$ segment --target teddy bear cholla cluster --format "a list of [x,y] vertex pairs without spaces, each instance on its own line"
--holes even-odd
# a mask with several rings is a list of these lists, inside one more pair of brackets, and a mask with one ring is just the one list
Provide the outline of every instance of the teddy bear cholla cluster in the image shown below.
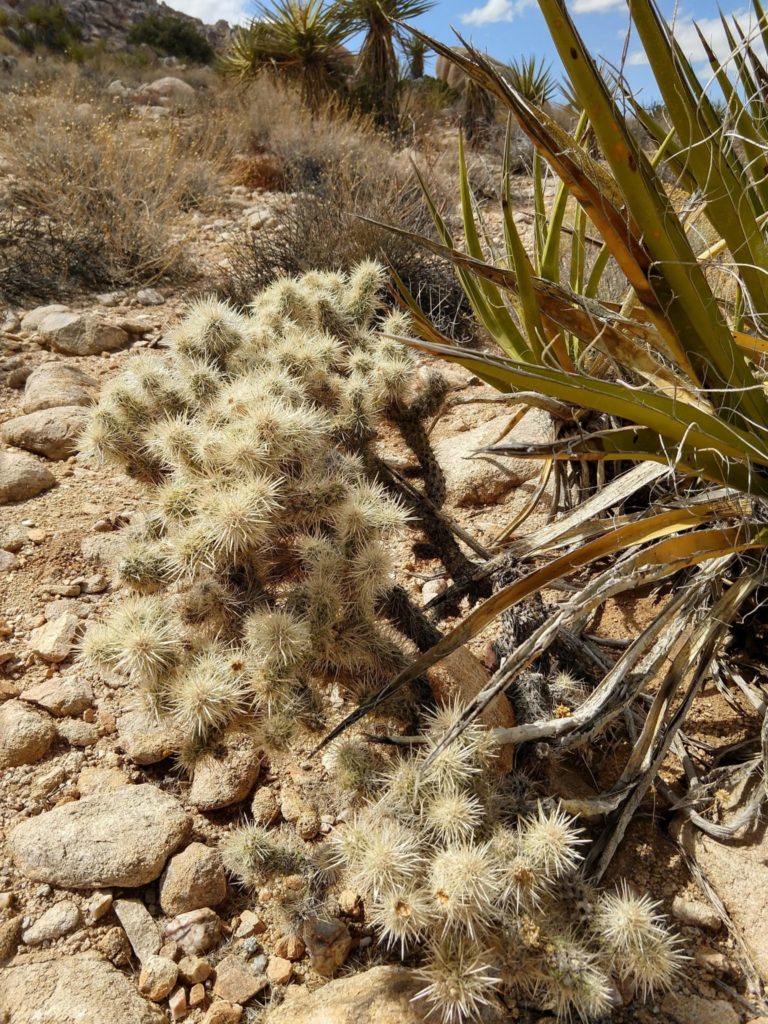
[[[506,779],[494,770],[494,750],[484,727],[469,725],[460,738],[427,763],[459,711],[448,707],[434,713],[426,733],[427,743],[414,755],[401,757],[377,779],[376,795],[368,799],[355,819],[332,836],[330,866],[342,872],[343,885],[364,895],[367,915],[384,942],[404,956],[418,948],[423,954],[421,997],[431,1005],[431,1015],[447,1024],[484,1019],[483,1010],[504,996],[551,1008],[560,1019],[592,1020],[611,1013],[621,986],[632,985],[643,999],[668,986],[683,958],[650,897],[633,895],[626,886],[601,894],[578,878],[584,840],[576,826],[558,805],[539,803],[533,813],[520,813],[514,775]],[[344,739],[327,763],[338,761],[342,779],[362,784],[365,774],[360,742]]]
[[172,334],[172,359],[141,355],[130,359],[119,378],[105,389],[87,430],[86,449],[119,465],[150,485],[153,509],[131,537],[117,570],[120,581],[135,592],[84,638],[84,656],[99,668],[130,676],[152,707],[174,719],[191,760],[242,713],[257,713],[273,738],[290,733],[304,681],[316,672],[338,672],[347,683],[362,688],[395,669],[402,655],[377,612],[380,598],[392,585],[392,541],[407,515],[375,479],[376,428],[394,410],[407,416],[409,404],[431,387],[404,346],[384,335],[405,333],[407,318],[381,309],[382,268],[367,262],[349,274],[316,273],[280,280],[257,296],[246,316],[215,300],[199,301]]

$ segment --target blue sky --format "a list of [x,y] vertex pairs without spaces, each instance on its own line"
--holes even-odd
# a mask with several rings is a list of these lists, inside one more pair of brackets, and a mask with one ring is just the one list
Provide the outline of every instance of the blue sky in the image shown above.
[[[464,36],[503,62],[517,56],[537,55],[558,65],[537,0],[439,0],[431,11],[417,22],[427,32],[445,41],[452,40],[451,25],[460,30]],[[593,52],[616,64],[622,60],[629,22],[625,0],[569,0],[569,6],[579,28]],[[728,55],[716,0],[660,0],[660,7],[668,20],[676,16],[676,31],[681,43],[707,80],[709,73],[694,27],[695,20],[721,57]],[[247,20],[255,6],[246,0],[172,0],[170,5],[210,22],[223,17],[231,23]],[[634,88],[642,90],[644,100],[649,101],[657,95],[642,51],[635,36],[630,35],[626,56],[625,71]],[[726,15],[738,17],[746,32],[754,27],[749,0],[721,0],[719,6]]]

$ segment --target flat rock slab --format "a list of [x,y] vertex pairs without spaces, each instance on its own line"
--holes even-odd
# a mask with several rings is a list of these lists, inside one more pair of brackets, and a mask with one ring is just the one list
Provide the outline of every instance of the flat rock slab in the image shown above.
[[160,874],[167,860],[188,838],[193,822],[176,799],[150,784],[124,786],[112,791],[100,791],[91,796],[60,806],[21,823],[10,833],[9,842],[15,864],[28,878],[65,888],[82,889],[141,886],[155,880]]
[[91,405],[98,390],[98,384],[96,380],[77,367],[63,362],[45,363],[33,370],[27,379],[21,407],[25,413],[31,413],[39,410],[64,406],[78,406],[83,407]]
[[301,989],[288,989],[283,1003],[267,1015],[267,1024],[361,1024],[368,1021],[377,1024],[424,1024],[427,1007],[411,1001],[423,984],[413,972],[401,967],[380,966],[358,974],[339,979],[311,992]]
[[70,355],[84,356],[119,350],[129,344],[130,336],[127,332],[95,315],[81,312],[53,312],[42,318],[37,325],[38,334],[51,349]]
[[30,456],[20,454],[0,452],[0,504],[25,500],[38,495],[54,486],[57,480],[48,469]]
[[82,956],[71,956],[40,963],[27,963],[0,969],[0,1019],[5,1024],[99,1024],[109,1022],[132,1024],[167,1024],[168,1017],[161,1009],[142,997],[131,980],[106,961]]
[[[512,490],[539,476],[540,461],[486,453],[477,455],[478,450],[495,443],[507,426],[511,417],[511,411],[485,422],[470,430],[439,440],[433,448],[445,475],[449,502],[459,507],[474,507],[501,502]],[[535,409],[530,411],[505,439],[510,441],[535,443],[550,440],[550,418],[547,414]]]
[[62,406],[43,409],[6,421],[0,430],[3,440],[9,444],[55,461],[66,459],[77,451],[79,438],[85,426],[88,416],[87,411],[80,406]]

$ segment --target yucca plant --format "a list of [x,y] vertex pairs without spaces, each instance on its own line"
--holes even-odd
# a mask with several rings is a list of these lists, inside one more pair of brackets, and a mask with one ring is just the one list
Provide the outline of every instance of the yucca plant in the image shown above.
[[546,64],[543,58],[539,60],[532,55],[510,61],[508,77],[512,87],[526,99],[540,106],[545,106],[553,100],[558,91],[559,86],[551,65]]
[[[610,816],[586,863],[599,878],[676,737],[734,622],[759,608],[768,570],[768,403],[762,366],[767,349],[768,255],[764,227],[768,218],[767,131],[755,108],[749,43],[737,60],[740,81],[711,58],[737,132],[726,129],[653,0],[628,0],[631,14],[671,121],[652,156],[641,150],[615,97],[616,91],[586,49],[562,0],[539,1],[584,118],[571,136],[475,49],[464,54],[425,36],[425,41],[493,95],[514,117],[563,186],[549,210],[538,196],[536,266],[519,243],[508,191],[505,195],[506,259],[489,260],[483,251],[464,172],[462,178],[466,251],[459,251],[445,229],[431,248],[452,261],[481,320],[504,354],[486,355],[455,347],[422,321],[419,349],[461,364],[526,407],[541,406],[572,427],[547,444],[499,443],[491,450],[555,463],[590,463],[624,469],[561,520],[518,539],[481,572],[536,559],[537,567],[503,587],[365,706],[375,705],[488,626],[496,616],[553,583],[580,572],[579,585],[513,651],[435,750],[438,754],[567,629],[579,633],[594,610],[613,595],[674,578],[676,585],[660,613],[629,645],[584,701],[569,714],[497,731],[498,743],[548,742],[564,750],[588,742],[623,715],[636,723],[637,737],[625,767],[608,791],[591,800],[565,802],[567,811]],[[567,210],[573,211],[571,274],[563,283],[559,266],[561,232]],[[626,290],[617,303],[606,296],[603,281],[609,261],[622,270]],[[700,796],[695,791],[687,813],[714,836],[729,833],[697,813]],[[676,194],[666,190],[663,165],[683,169]],[[598,162],[581,141],[587,120],[601,150]],[[588,238],[598,243],[589,267],[579,257]],[[760,770],[759,738],[755,729],[751,770]],[[761,31],[768,34],[766,16],[754,0]],[[728,658],[719,663],[721,679],[729,679]],[[750,812],[757,813],[765,798],[763,787]]]
[[399,122],[398,97],[400,81],[400,69],[396,46],[399,34],[396,23],[405,23],[423,14],[433,6],[432,0],[347,0],[348,13],[356,19],[357,25],[365,34],[358,58],[356,73],[357,91],[365,107],[374,113],[381,124],[395,130]]
[[425,59],[429,49],[422,39],[407,37],[402,42],[402,46],[408,65],[408,77],[413,80],[417,80],[423,78],[425,73]]
[[354,69],[354,58],[345,45],[357,25],[348,3],[319,0],[276,0],[271,6],[259,5],[255,17],[248,26],[237,30],[228,54],[221,61],[222,70],[245,80],[266,72],[281,81],[298,84],[303,101],[311,110],[316,110],[341,90]]

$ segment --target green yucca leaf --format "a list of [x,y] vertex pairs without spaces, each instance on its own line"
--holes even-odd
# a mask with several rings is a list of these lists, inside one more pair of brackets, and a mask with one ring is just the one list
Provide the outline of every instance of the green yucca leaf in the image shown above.
[[[664,319],[688,358],[695,382],[713,391],[725,417],[740,416],[764,429],[768,424],[768,400],[757,384],[745,360],[732,339],[717,302],[696,260],[673,206],[643,152],[635,142],[571,20],[563,0],[540,0],[540,5],[568,74],[580,95],[603,150],[626,199],[627,211],[636,225],[643,224],[642,239],[650,258],[645,267],[647,284],[664,310]],[[636,19],[650,20],[653,15],[651,0],[630,0]],[[646,296],[638,291],[638,298],[648,307]]]
[[745,187],[744,174],[731,149],[730,158],[723,143],[722,125],[717,117],[705,92],[697,82],[689,63],[664,23],[653,3],[648,0],[629,0],[630,11],[666,104],[669,115],[676,129],[689,166],[703,194],[709,220],[728,246],[758,310],[768,310],[768,285],[762,268],[768,265],[768,248],[755,218],[751,190]]
[[[679,450],[682,465],[695,467],[705,475],[728,486],[735,486],[757,495],[768,495],[768,474],[758,471],[756,465],[768,466],[768,449],[761,447],[757,438],[710,413],[661,394],[633,389],[622,383],[598,380],[592,377],[568,373],[548,367],[529,367],[498,357],[483,356],[465,349],[402,338],[403,342],[463,366],[503,391],[534,390],[565,402],[624,419],[645,427],[667,439],[670,444],[669,451]],[[665,453],[660,451],[657,457],[666,462]]]

